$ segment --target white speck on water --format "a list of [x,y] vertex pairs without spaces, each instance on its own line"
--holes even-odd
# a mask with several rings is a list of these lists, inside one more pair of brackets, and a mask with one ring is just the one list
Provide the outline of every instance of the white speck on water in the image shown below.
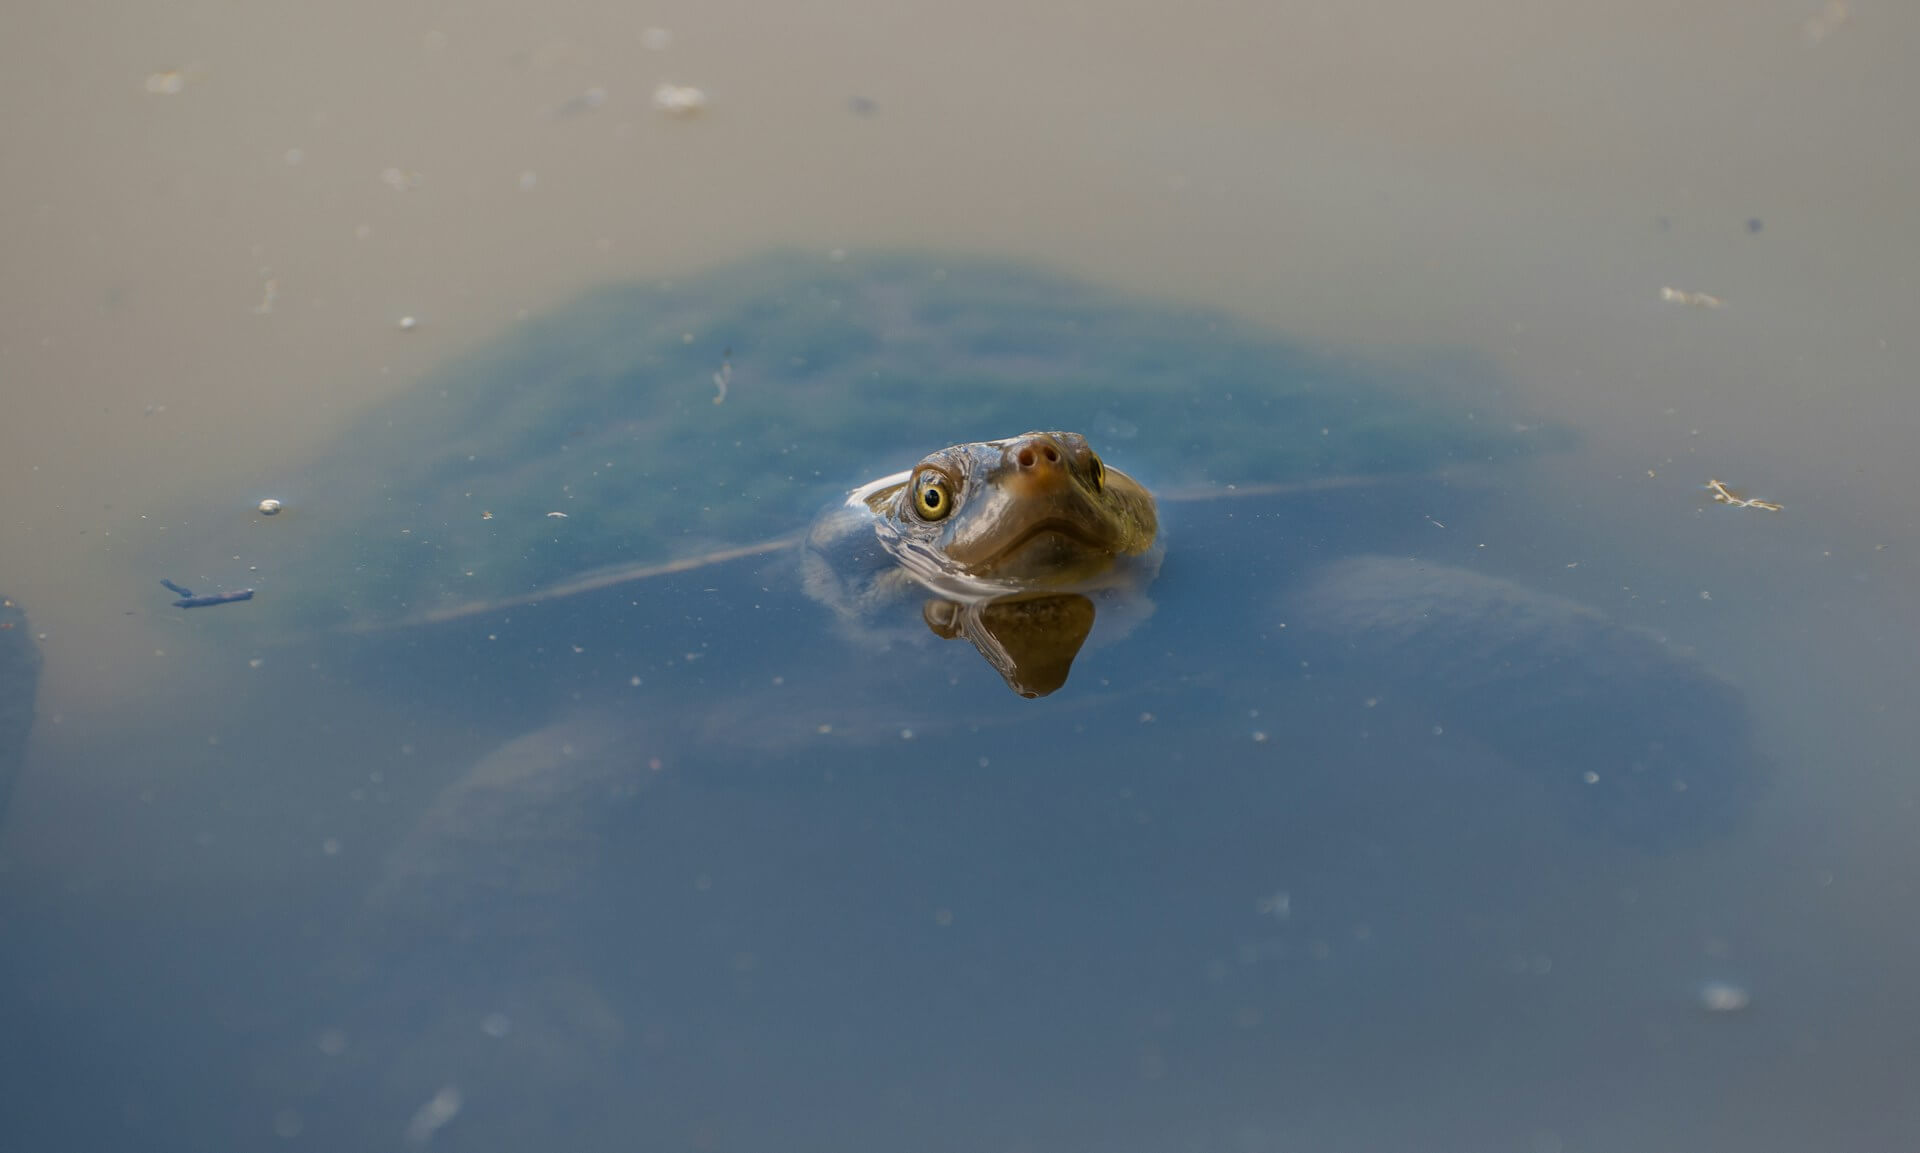
[[1674,288],[1669,286],[1660,288],[1660,299],[1664,302],[1710,309],[1718,309],[1724,307],[1724,301],[1707,293]]
[[1699,1001],[1703,1009],[1717,1013],[1729,1013],[1744,1010],[1750,1005],[1751,995],[1744,987],[1724,981],[1710,981],[1700,986]]
[[398,322],[398,327],[403,331],[411,331],[417,328],[419,322],[416,317],[411,315],[401,316]]
[[262,515],[267,516],[277,515],[284,507],[280,500],[271,498],[260,500],[256,510]]
[[690,118],[699,114],[708,106],[708,95],[697,87],[677,85],[667,82],[657,86],[653,96],[653,102],[656,109],[668,115],[683,118]]
[[421,1145],[427,1144],[436,1132],[454,1119],[463,1107],[463,1099],[458,1087],[447,1084],[417,1110],[407,1127],[406,1138],[410,1144]]

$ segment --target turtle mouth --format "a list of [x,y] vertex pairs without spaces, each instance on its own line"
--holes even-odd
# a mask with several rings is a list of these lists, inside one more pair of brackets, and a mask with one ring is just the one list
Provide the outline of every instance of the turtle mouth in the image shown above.
[[977,570],[994,571],[1013,565],[1043,571],[1094,556],[1112,556],[1113,548],[1110,541],[1088,529],[1085,525],[1056,515],[1036,521],[970,566]]

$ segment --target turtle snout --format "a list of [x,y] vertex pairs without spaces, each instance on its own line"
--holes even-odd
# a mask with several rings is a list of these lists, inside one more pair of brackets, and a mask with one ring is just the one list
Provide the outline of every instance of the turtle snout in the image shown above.
[[1006,449],[1006,459],[1021,473],[1039,475],[1063,471],[1066,467],[1066,453],[1060,444],[1050,435],[1043,433],[1032,433],[1015,439]]

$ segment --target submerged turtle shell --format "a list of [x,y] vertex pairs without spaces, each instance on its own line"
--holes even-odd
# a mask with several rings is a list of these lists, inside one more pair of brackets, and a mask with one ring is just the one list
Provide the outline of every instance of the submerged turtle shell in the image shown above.
[[309,476],[299,537],[263,607],[286,626],[397,621],[465,602],[521,596],[603,566],[664,560],[795,531],[851,484],[906,467],[932,448],[1038,427],[1073,428],[1150,487],[1270,483],[1362,473],[1409,473],[1529,452],[1544,439],[1479,411],[1500,403],[1487,375],[1447,362],[1413,379],[1302,348],[1219,313],[1142,302],[1016,265],[897,255],[840,262],[778,254],[683,280],[612,284],[514,329],[370,414]]

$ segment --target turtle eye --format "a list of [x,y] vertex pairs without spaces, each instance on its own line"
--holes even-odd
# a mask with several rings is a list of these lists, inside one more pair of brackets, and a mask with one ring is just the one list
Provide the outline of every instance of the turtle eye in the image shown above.
[[1090,456],[1090,474],[1093,486],[1096,491],[1102,491],[1104,486],[1105,470],[1103,463],[1097,455]]
[[943,520],[951,513],[953,501],[951,484],[945,475],[929,468],[917,474],[914,481],[913,490],[915,511],[923,519],[929,521]]

